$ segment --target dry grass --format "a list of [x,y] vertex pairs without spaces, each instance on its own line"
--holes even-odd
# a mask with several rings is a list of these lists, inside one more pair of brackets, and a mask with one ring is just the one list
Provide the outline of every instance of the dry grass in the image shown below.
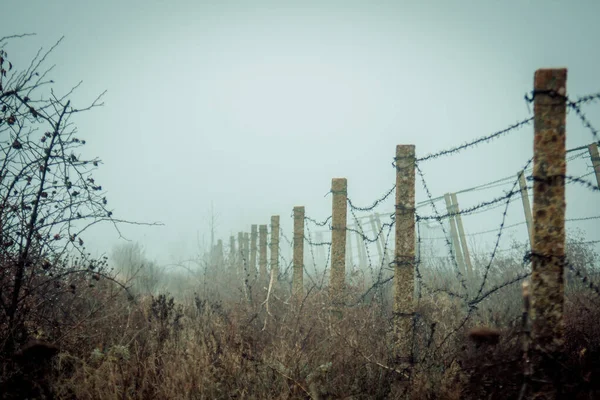
[[[84,317],[60,332],[50,331],[43,337],[61,347],[49,377],[56,398],[73,399],[329,399],[401,398],[408,393],[415,399],[497,399],[516,398],[523,383],[520,323],[520,284],[510,285],[498,291],[472,309],[468,319],[465,302],[441,291],[433,294],[424,290],[418,303],[414,337],[405,339],[414,342],[414,369],[410,379],[392,356],[392,326],[389,284],[362,303],[344,309],[341,317],[329,307],[327,291],[314,289],[299,303],[289,302],[289,291],[285,284],[271,293],[268,312],[262,303],[266,294],[263,288],[253,284],[252,302],[235,300],[243,298],[241,288],[225,290],[232,277],[219,276],[210,287],[222,297],[208,293],[206,297],[186,294],[175,300],[167,295],[130,300],[107,283],[78,294],[78,301],[71,304],[70,311]],[[565,390],[590,398],[600,395],[600,307],[600,302],[590,290],[572,284],[567,292],[566,315],[567,340],[565,366]],[[431,288],[459,289],[460,285],[449,277],[423,270],[425,283]],[[511,278],[519,269],[499,268],[489,274],[490,287]],[[365,288],[348,287],[350,302],[359,298]]]

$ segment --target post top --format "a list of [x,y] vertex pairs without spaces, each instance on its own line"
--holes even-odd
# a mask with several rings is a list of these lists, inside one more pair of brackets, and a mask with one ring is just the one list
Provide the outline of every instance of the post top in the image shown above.
[[560,89],[565,90],[566,83],[567,77],[567,68],[545,68],[536,70],[534,77],[534,90],[553,90],[558,92]]
[[415,145],[397,145],[396,148],[396,157],[414,157],[415,153]]
[[346,191],[347,189],[347,179],[345,178],[333,178],[332,181],[331,190],[334,192],[339,192]]

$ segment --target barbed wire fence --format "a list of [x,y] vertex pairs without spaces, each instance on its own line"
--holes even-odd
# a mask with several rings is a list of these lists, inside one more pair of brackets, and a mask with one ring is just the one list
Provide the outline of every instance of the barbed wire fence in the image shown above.
[[[459,154],[509,135],[530,125],[534,120],[533,116],[512,124],[506,128],[459,145],[415,158],[415,172],[426,199],[415,205],[416,252],[414,261],[416,310],[413,317],[414,325],[413,355],[417,364],[432,365],[455,336],[474,319],[484,320],[482,305],[496,295],[510,288],[520,289],[520,284],[531,276],[532,258],[539,255],[533,254],[529,246],[500,247],[509,230],[527,225],[520,215],[517,222],[509,223],[509,217],[515,214],[511,209],[535,184],[532,168],[534,157],[528,158],[517,172],[522,172],[526,182],[525,186],[520,185],[518,173],[454,192],[454,194],[481,193],[503,189],[503,194],[495,194],[457,211],[439,209],[437,203],[445,199],[444,195],[436,197],[422,167],[430,161]],[[368,206],[357,206],[351,196],[347,196],[348,217],[346,250],[350,253],[345,264],[350,265],[349,279],[354,296],[344,303],[347,308],[377,303],[391,321],[394,316],[389,311],[390,290],[394,275],[393,245],[391,239],[395,224],[395,213],[386,211],[393,207],[396,184],[392,186]],[[304,274],[308,279],[308,291],[325,290],[332,256],[332,240],[323,240],[322,235],[332,232],[332,215],[321,221],[304,215]],[[496,210],[502,210],[496,228],[464,233],[462,238],[480,238],[494,233],[491,250],[473,255],[477,260],[471,271],[466,269],[464,260],[459,263],[456,239],[451,228],[453,218],[478,216]],[[600,101],[600,93],[595,93],[572,100],[565,96],[568,112],[572,113],[593,138],[593,144],[567,149],[567,164],[588,160],[588,147],[600,145],[598,131],[583,111],[583,106]],[[436,329],[436,321],[420,311],[423,304],[437,300],[435,296],[443,296],[458,305],[461,316],[444,331]],[[568,257],[564,265],[566,271],[600,299],[597,265],[576,266]],[[593,193],[600,192],[599,185],[588,178],[598,173],[592,164],[592,171],[577,175],[562,175],[566,186],[577,186]],[[279,279],[291,285],[289,270],[293,265],[293,260],[287,260],[280,249],[281,266]],[[581,223],[600,219],[596,210],[593,214],[564,219],[569,223]],[[437,241],[442,241],[445,254],[425,254],[427,241],[431,245]],[[589,240],[567,240],[567,246],[592,246],[600,243],[600,238]],[[294,243],[281,230],[281,237],[291,250]],[[507,260],[513,262],[513,268],[503,268]],[[437,236],[426,235],[434,230],[441,231]],[[531,103],[534,96],[525,96],[526,102]],[[427,207],[431,209],[430,213],[424,212]],[[388,217],[382,223],[380,217]],[[509,254],[499,260],[503,253]]]
[[[497,231],[496,239],[489,260],[483,269],[483,276],[476,292],[471,298],[443,288],[434,288],[431,293],[444,292],[453,298],[462,300],[468,306],[466,314],[444,338],[437,347],[436,352],[453,335],[458,332],[473,315],[477,305],[504,288],[522,281],[531,275],[530,263],[532,256],[531,251],[526,251],[523,255],[523,266],[524,272],[502,282],[497,283],[490,287],[486,287],[494,259],[500,250],[499,243],[506,228],[526,224],[522,222],[506,226],[506,219],[509,205],[516,195],[520,195],[520,191],[516,189],[519,180],[513,178],[512,187],[504,196],[485,201],[457,213],[463,215],[475,214],[480,208],[490,210],[489,206],[498,203],[504,203],[501,223],[498,229],[472,233],[471,236],[476,236]],[[575,110],[583,125],[592,132],[594,139],[597,140],[598,136],[597,131],[585,117],[580,108],[580,104],[598,99],[600,95],[594,94],[573,102],[569,101],[569,106]],[[575,269],[568,259],[564,266],[578,278],[591,290],[600,295],[598,285],[587,275],[579,269]],[[433,159],[445,155],[455,153],[498,136],[498,132],[483,139],[474,141],[464,146],[460,146],[424,157],[420,161]],[[595,173],[591,172],[580,176],[564,176],[565,184],[577,184],[594,192],[598,192],[598,185],[584,179],[584,178]],[[452,212],[442,215],[434,209],[434,215],[429,216],[417,215],[417,220],[436,219],[442,227],[441,220],[452,216]],[[417,162],[417,169],[429,201],[433,204],[435,200],[432,196]],[[473,190],[478,190],[484,187],[491,188],[511,181],[505,177],[504,179],[491,182]],[[585,217],[567,219],[566,222],[597,220],[600,216],[594,215]],[[444,235],[435,239],[444,240],[450,249],[450,241],[447,232],[443,229]],[[416,261],[417,277],[422,284],[423,279],[419,272],[420,261]],[[570,244],[594,244],[600,242],[595,240],[580,242],[573,242]],[[568,162],[582,157],[584,153],[580,153],[568,158]],[[524,124],[517,124],[500,133],[504,134]],[[529,159],[522,170],[527,172],[533,159]],[[464,281],[457,267],[457,277],[462,285]],[[567,152],[579,151],[585,147],[580,147]],[[528,175],[527,180],[533,182],[533,177]],[[452,257],[452,263],[456,268],[456,260]],[[421,242],[420,233],[418,241]],[[599,144],[595,140],[594,144]]]
[[[443,197],[434,198],[428,187],[420,165],[424,162],[455,154],[471,148],[491,141],[515,131],[533,122],[533,116],[514,124],[505,129],[458,146],[432,153],[416,159],[416,168],[427,197],[421,206],[429,204],[433,207],[433,215],[422,215],[417,213],[416,218],[418,224],[433,220],[440,226],[444,236],[429,238],[427,240],[444,240],[449,257],[461,284],[465,289],[466,283],[451,249],[451,239],[444,221],[456,215],[464,216],[487,212],[497,208],[504,208],[503,220],[499,228],[470,233],[466,236],[476,236],[488,233],[497,232],[498,239],[491,255],[490,265],[498,251],[502,251],[497,247],[505,229],[525,225],[524,221],[509,225],[504,224],[507,213],[507,205],[520,199],[521,192],[517,187],[518,181],[513,177],[507,177],[482,184],[476,187],[458,191],[454,194],[487,190],[512,183],[511,189],[505,194],[479,203],[462,210],[458,213],[440,212],[435,206],[435,202]],[[349,196],[348,204],[354,226],[350,226],[346,229],[364,241],[368,268],[374,281],[380,281],[382,270],[389,267],[382,258],[377,264],[372,256],[373,248],[367,244],[375,244],[385,235],[383,242],[385,247],[384,255],[389,249],[389,240],[394,222],[394,213],[388,213],[391,222],[382,224],[378,230],[369,232],[375,237],[369,236],[357,213],[375,213],[377,207],[390,198],[396,188],[394,184],[388,191],[369,206],[356,206]],[[305,240],[309,247],[313,272],[316,273],[318,263],[315,254],[315,247],[326,247],[329,251],[324,265],[326,269],[330,256],[331,242],[315,242],[309,224],[319,228],[330,227],[331,215],[321,222],[307,216],[305,217],[307,234]],[[568,103],[570,107],[576,111],[584,126],[597,138],[598,134],[581,109],[581,105],[596,101],[600,98],[600,94],[592,94]],[[596,185],[585,178],[595,173],[593,171],[581,176],[565,176],[566,183],[578,183],[593,191],[599,191]],[[569,152],[580,151],[576,154],[569,157],[567,162],[585,157],[586,145],[567,151]],[[580,221],[600,219],[599,215],[580,218],[567,219],[567,221]],[[521,170],[531,172],[532,157]],[[283,264],[287,266],[282,275],[286,275],[286,271],[291,263],[282,256]],[[292,242],[282,231],[281,235],[291,248]],[[319,288],[323,288],[324,275],[322,270]],[[418,242],[422,243],[423,238],[418,234]],[[598,242],[589,240],[588,244],[593,244]],[[526,179],[532,181],[530,174]],[[477,293],[481,294],[481,288]]]

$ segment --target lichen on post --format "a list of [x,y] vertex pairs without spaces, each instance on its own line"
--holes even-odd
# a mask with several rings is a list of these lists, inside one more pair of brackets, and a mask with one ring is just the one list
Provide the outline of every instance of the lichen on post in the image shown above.
[[257,242],[257,227],[256,223],[251,225],[250,246],[250,260],[249,269],[252,276],[254,280],[256,277],[256,264]]
[[278,279],[279,273],[279,235],[280,215],[275,215],[271,217],[271,229],[270,252],[270,257],[271,279],[276,283]]
[[532,323],[531,342],[532,381],[533,397],[539,399],[555,399],[560,390],[561,373],[560,362],[562,358],[564,342],[564,321],[563,317],[564,297],[565,228],[566,120],[566,69],[541,69],[536,71],[534,81],[534,143],[533,176],[534,181],[533,196],[533,226],[531,294]]
[[259,281],[261,286],[265,285],[267,281],[267,233],[267,225],[260,225],[259,228]]
[[412,362],[412,343],[414,308],[413,298],[414,286],[415,246],[415,145],[398,145],[396,149],[396,199],[395,222],[394,293],[394,335],[396,355],[401,364],[404,364],[405,368],[410,369]]
[[332,225],[331,248],[331,267],[330,286],[332,301],[338,304],[342,302],[345,289],[345,262],[347,211],[347,178],[333,178],[331,187],[332,197]]
[[303,278],[304,236],[304,228],[305,208],[302,206],[298,206],[293,208],[294,222],[293,249],[293,296],[298,300],[303,294]]

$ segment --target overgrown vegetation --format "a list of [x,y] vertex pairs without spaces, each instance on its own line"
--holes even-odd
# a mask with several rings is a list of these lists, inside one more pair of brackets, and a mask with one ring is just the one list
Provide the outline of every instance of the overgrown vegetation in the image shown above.
[[[6,52],[1,53],[0,65],[7,71],[0,80],[0,144],[4,159],[0,175],[1,199],[0,297],[2,317],[0,324],[0,392],[7,398],[55,397],[69,399],[209,399],[232,398],[289,399],[350,399],[401,398],[408,393],[415,399],[517,399],[523,384],[523,298],[520,284],[530,273],[525,244],[515,243],[513,251],[499,254],[491,261],[482,255],[473,257],[475,276],[468,286],[477,288],[465,298],[453,265],[446,260],[423,259],[419,263],[415,335],[404,339],[412,344],[414,366],[412,376],[399,369],[391,348],[392,328],[391,280],[382,274],[375,283],[355,269],[347,279],[348,302],[341,315],[330,308],[327,287],[307,286],[300,302],[291,300],[291,269],[282,267],[273,287],[257,280],[256,272],[240,264],[239,255],[198,257],[198,267],[170,275],[145,258],[141,246],[129,245],[114,249],[112,260],[115,272],[109,274],[107,259],[93,260],[86,252],[81,234],[88,224],[112,218],[101,188],[90,175],[99,160],[85,160],[74,151],[86,142],[76,137],[69,118],[76,113],[66,97],[34,95],[51,82],[37,72],[45,56],[37,57],[25,71],[13,74]],[[569,239],[565,313],[567,343],[563,374],[565,394],[573,398],[600,398],[600,297],[588,287],[590,279],[598,284],[598,256],[577,232]]]
[[[197,269],[194,283],[210,276],[211,292],[174,296],[167,293],[129,297],[113,283],[106,281],[82,293],[81,299],[98,299],[104,306],[93,318],[81,319],[77,329],[58,341],[50,335],[43,338],[61,347],[52,364],[52,388],[59,398],[95,399],[100,398],[268,398],[277,399],[324,398],[400,398],[407,389],[416,399],[482,399],[518,398],[523,381],[521,316],[522,304],[520,284],[506,286],[479,303],[469,319],[462,326],[467,310],[465,304],[450,295],[453,285],[460,286],[453,271],[421,265],[424,287],[417,310],[418,316],[414,340],[415,371],[409,383],[403,372],[396,369],[390,345],[392,331],[390,283],[378,287],[379,293],[368,301],[345,309],[341,320],[330,310],[326,290],[311,289],[300,303],[291,302],[287,275],[281,275],[279,289],[270,296],[268,313],[264,303],[267,288],[253,285],[253,306],[243,296],[242,277],[235,263],[225,259],[225,264],[208,264],[207,270]],[[600,298],[568,273],[566,312],[567,338],[567,363],[564,367],[565,390],[576,398],[593,398],[600,393],[600,329],[596,322],[600,315]],[[523,271],[521,252],[515,251],[497,258],[488,278],[495,287]],[[583,245],[570,258],[576,263],[582,255],[596,267],[599,257]],[[499,334],[497,343],[474,330],[482,325]],[[360,297],[365,290],[356,286],[348,288],[354,300]]]

